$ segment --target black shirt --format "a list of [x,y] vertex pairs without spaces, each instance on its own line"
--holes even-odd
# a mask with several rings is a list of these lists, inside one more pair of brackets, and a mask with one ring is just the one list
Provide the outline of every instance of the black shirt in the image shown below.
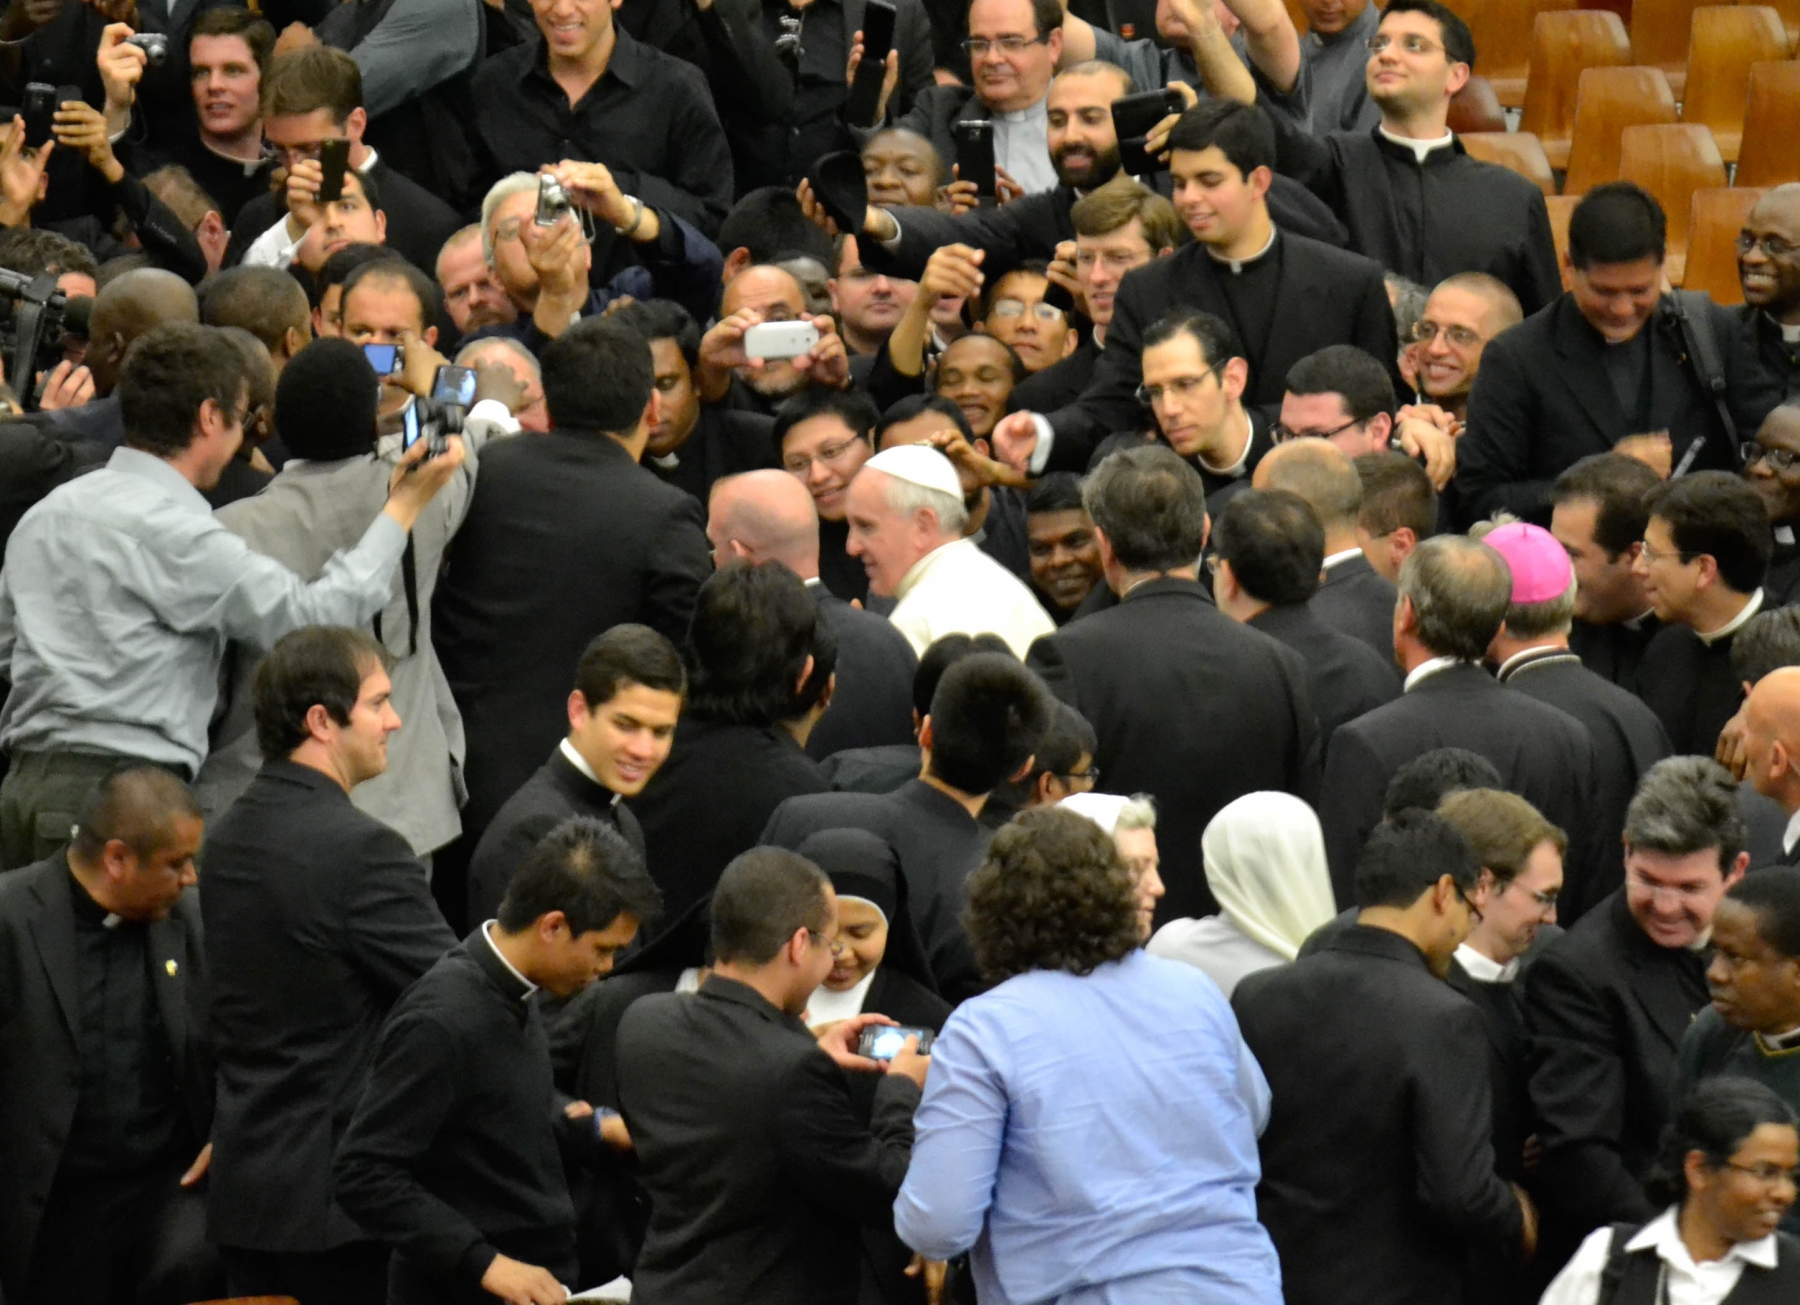
[[800,53],[794,79],[794,106],[790,122],[775,127],[785,138],[777,149],[772,132],[759,133],[754,164],[760,174],[756,183],[795,184],[812,162],[825,153],[855,147],[840,115],[848,93],[845,72],[848,63],[847,24],[841,0],[816,0],[803,9],[790,8],[785,0],[765,0],[760,7],[759,26],[771,43],[783,34],[782,17],[800,20]]
[[130,161],[130,170],[144,176],[169,162],[183,167],[214,203],[228,228],[233,224],[244,205],[270,191],[273,161],[261,158],[252,164],[222,156],[207,147],[193,128],[189,133],[172,143],[164,158],[152,153],[140,153]]
[[1227,305],[1229,323],[1241,346],[1248,351],[1247,357],[1262,358],[1268,354],[1283,255],[1282,239],[1278,231],[1270,245],[1262,252],[1249,259],[1234,261],[1213,257],[1220,287]]
[[868,575],[860,559],[850,556],[846,550],[848,530],[847,522],[821,519],[819,523],[820,549],[820,578],[830,592],[844,601],[866,600],[868,596]]
[[110,915],[75,879],[71,896],[74,908],[79,1000],[78,1044],[82,1082],[63,1163],[67,1168],[89,1172],[130,1172],[166,1159],[182,1148],[184,1128],[171,1047],[154,996],[149,967],[152,962],[145,924]]
[[973,538],[981,550],[1022,580],[1031,582],[1025,494],[1021,491],[1006,487],[995,487],[990,490],[989,509],[981,527]]
[[1626,415],[1628,432],[1645,434],[1651,429],[1647,425],[1650,396],[1647,392],[1650,335],[1646,328],[1628,341],[1608,345],[1603,354],[1606,373],[1621,410]]
[[688,220],[709,237],[714,236],[733,199],[733,167],[722,129],[702,74],[692,65],[643,45],[615,26],[616,44],[606,70],[574,107],[549,72],[543,41],[501,52],[479,69],[473,87],[481,136],[494,175],[534,168],[566,159],[599,162],[607,167],[623,192]]

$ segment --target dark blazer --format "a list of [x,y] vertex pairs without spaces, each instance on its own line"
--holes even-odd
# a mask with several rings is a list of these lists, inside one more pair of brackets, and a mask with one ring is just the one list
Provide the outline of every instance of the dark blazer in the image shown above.
[[[390,166],[379,152],[371,172],[387,222],[385,243],[430,277],[435,277],[437,256],[445,241],[462,225],[454,208],[410,178]],[[272,191],[246,202],[233,223],[225,264],[236,265],[257,238],[288,215],[283,193]]]
[[847,792],[884,793],[892,792],[919,775],[922,767],[922,752],[916,743],[847,750],[833,755],[820,764],[832,791]]
[[569,761],[559,745],[542,767],[503,805],[477,844],[468,872],[468,919],[473,926],[495,916],[511,877],[538,842],[565,819],[577,816],[593,817],[612,825],[643,857],[646,843],[639,823],[617,794],[588,778]]
[[1359,640],[1327,626],[1306,603],[1270,606],[1246,623],[1298,652],[1307,664],[1310,696],[1318,718],[1321,747],[1326,749],[1334,732],[1341,725],[1400,696],[1401,678],[1391,658],[1384,660]]
[[1567,712],[1585,726],[1595,746],[1595,787],[1597,804],[1590,819],[1595,858],[1587,868],[1571,865],[1558,901],[1560,922],[1567,926],[1622,884],[1621,837],[1626,810],[1644,772],[1671,753],[1668,735],[1652,710],[1641,699],[1582,666],[1580,658],[1566,649],[1545,649],[1510,663],[1498,678],[1507,687]]
[[690,713],[678,722],[669,759],[629,805],[642,826],[651,873],[662,891],[665,917],[673,919],[710,894],[727,863],[756,844],[772,812],[788,797],[827,791],[829,785],[820,769],[781,728],[738,725]]
[[758,842],[796,851],[809,835],[828,829],[849,828],[865,830],[886,841],[898,856],[913,916],[939,990],[954,1003],[983,989],[961,920],[966,901],[965,883],[984,858],[991,835],[958,801],[916,777],[888,794],[833,792],[789,799],[774,811]]
[[1339,1305],[1351,1301],[1401,1305],[1458,1305],[1463,1299],[1465,1257],[1476,1247],[1502,1252],[1518,1243],[1522,1216],[1514,1195],[1495,1171],[1486,1035],[1476,1008],[1431,973],[1420,950],[1396,933],[1354,924],[1305,959],[1245,977],[1231,1000],[1245,1039],[1268,1080],[1274,1104],[1260,1142],[1263,1176],[1258,1189],[1259,1215],[1279,1251],[1287,1305]]
[[1743,683],[1732,668],[1731,651],[1736,634],[1706,642],[1688,626],[1671,624],[1658,630],[1645,649],[1639,668],[1638,692],[1665,726],[1674,753],[1713,756],[1721,730],[1744,702]]
[[576,665],[588,642],[617,624],[641,621],[679,644],[684,640],[699,586],[712,572],[701,507],[695,499],[640,468],[618,441],[599,433],[560,431],[495,442],[484,453],[475,495],[450,550],[433,608],[434,644],[464,721],[467,743],[465,829],[478,836],[504,801],[528,779],[567,730],[565,705]]
[[1382,817],[1387,784],[1400,766],[1427,751],[1443,747],[1465,748],[1487,757],[1499,770],[1506,788],[1529,801],[1552,822],[1568,831],[1583,856],[1591,845],[1582,837],[1594,809],[1595,745],[1579,721],[1561,711],[1518,694],[1509,694],[1478,666],[1459,664],[1437,671],[1388,704],[1340,728],[1333,739],[1326,766],[1319,811],[1338,905],[1352,902],[1355,866],[1365,840]]
[[1304,661],[1291,649],[1220,614],[1194,580],[1156,579],[1139,584],[1117,607],[1079,619],[1034,643],[1027,660],[1058,696],[1081,712],[1098,732],[1096,763],[1108,792],[1153,794],[1159,810],[1158,841],[1166,890],[1157,918],[1199,917],[1218,909],[1205,883],[1199,837],[1215,812],[1240,795],[1261,790],[1287,791],[1312,802],[1318,794],[1319,733]]
[[[1282,230],[1272,255],[1282,258],[1266,353],[1254,342],[1244,343],[1251,376],[1243,398],[1246,405],[1280,405],[1288,371],[1298,360],[1331,344],[1352,344],[1383,360],[1397,376],[1394,321],[1380,265],[1364,257]],[[1175,308],[1198,308],[1230,321],[1233,315],[1219,281],[1223,275],[1203,245],[1188,245],[1169,256],[1126,274],[1115,299],[1114,313],[1092,382],[1078,403],[1048,415],[1058,446],[1074,440],[1082,447],[1077,461],[1055,465],[1085,468],[1087,451],[1111,432],[1143,428],[1146,412],[1135,397],[1141,378],[1142,336],[1151,325]],[[1075,457],[1074,448],[1064,448],[1062,458]]]
[[[78,1026],[81,1004],[75,931],[74,882],[63,852],[42,861],[0,876],[0,1154],[6,1156],[0,1181],[0,1292],[22,1294],[39,1225],[76,1113],[81,1072]],[[191,1137],[209,1137],[213,1108],[213,1065],[205,1037],[207,986],[198,897],[191,891],[184,893],[166,919],[148,924],[147,946],[153,959],[167,962],[153,967],[156,1004],[175,1059],[175,1079]]]
[[317,1252],[365,1237],[333,1199],[332,1158],[360,1095],[380,1026],[399,994],[457,942],[433,900],[423,869],[399,834],[353,806],[347,793],[323,773],[288,761],[271,761],[208,832],[199,878],[212,992],[211,1028],[219,1063],[213,1161],[209,1179],[209,1237],[217,1245],[266,1251]]
[[620,1104],[636,1148],[641,1179],[652,1199],[652,1219],[633,1277],[633,1298],[645,1305],[714,1305],[723,1299],[750,1305],[853,1305],[859,1289],[860,1226],[884,1226],[906,1171],[919,1092],[902,1075],[885,1076],[877,1090],[872,1124],[857,1119],[846,1076],[819,1048],[805,1028],[746,986],[714,975],[694,998],[663,993],[634,1002],[619,1024],[617,1061]]
[[[1468,404],[1466,436],[1458,442],[1456,482],[1466,521],[1476,520],[1502,510],[1547,526],[1552,481],[1581,457],[1608,451],[1624,436],[1641,432],[1618,402],[1604,362],[1605,342],[1578,310],[1571,295],[1563,294],[1538,312],[1494,339],[1484,351]],[[1660,309],[1644,329],[1653,332],[1650,373],[1650,429],[1669,429],[1677,462],[1695,438],[1705,442],[1691,469],[1735,469],[1737,458],[1718,419],[1715,404],[1695,374],[1678,331]],[[1715,332],[1722,345],[1728,336],[1727,310],[1715,307]]]
[[1609,1221],[1649,1219],[1657,1210],[1642,1186],[1656,1154],[1661,1130],[1672,1115],[1679,1048],[1692,1019],[1709,1002],[1703,953],[1657,946],[1632,919],[1622,888],[1598,905],[1544,951],[1528,973],[1522,997],[1531,1040],[1530,1095],[1544,1152],[1535,1186],[1546,1220],[1540,1259],[1546,1266],[1561,1263],[1584,1234]]
[[1644,653],[1661,626],[1654,613],[1646,613],[1632,622],[1597,625],[1578,620],[1572,623],[1569,641],[1570,647],[1581,659],[1584,665],[1610,682],[1635,693],[1640,689],[1639,671]]
[[1396,586],[1375,570],[1365,557],[1358,555],[1326,568],[1323,582],[1307,604],[1328,627],[1363,641],[1390,665],[1394,662],[1393,618],[1397,597]]
[[909,642],[889,620],[835,597],[820,581],[808,581],[808,587],[837,641],[836,688],[830,705],[809,734],[806,753],[817,761],[845,749],[909,743],[913,740],[912,685],[918,662]]

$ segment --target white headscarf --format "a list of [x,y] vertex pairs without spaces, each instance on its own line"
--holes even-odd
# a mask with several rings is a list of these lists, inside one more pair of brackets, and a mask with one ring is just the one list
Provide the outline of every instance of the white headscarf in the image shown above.
[[1208,886],[1230,922],[1248,937],[1291,961],[1307,937],[1336,914],[1320,824],[1309,804],[1283,792],[1257,792],[1240,797],[1219,811],[1207,826],[1201,840]]

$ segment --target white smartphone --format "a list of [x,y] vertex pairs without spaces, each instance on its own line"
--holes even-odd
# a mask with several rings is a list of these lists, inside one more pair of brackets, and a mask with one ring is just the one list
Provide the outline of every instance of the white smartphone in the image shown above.
[[818,330],[809,321],[789,320],[756,324],[746,330],[743,339],[746,357],[762,359],[788,359],[808,353],[821,339]]

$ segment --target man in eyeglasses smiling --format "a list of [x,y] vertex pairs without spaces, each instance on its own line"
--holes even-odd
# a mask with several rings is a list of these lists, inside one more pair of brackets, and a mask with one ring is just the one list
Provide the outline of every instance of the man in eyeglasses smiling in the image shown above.
[[1503,282],[1482,272],[1468,272],[1449,277],[1434,287],[1403,355],[1402,369],[1420,396],[1461,422],[1486,343],[1523,319],[1518,298]]
[[1739,431],[1753,431],[1777,404],[1800,402],[1800,184],[1792,183],[1773,188],[1751,209],[1737,240],[1739,274],[1745,305],[1738,311],[1738,328],[1731,361],[1731,401]]

